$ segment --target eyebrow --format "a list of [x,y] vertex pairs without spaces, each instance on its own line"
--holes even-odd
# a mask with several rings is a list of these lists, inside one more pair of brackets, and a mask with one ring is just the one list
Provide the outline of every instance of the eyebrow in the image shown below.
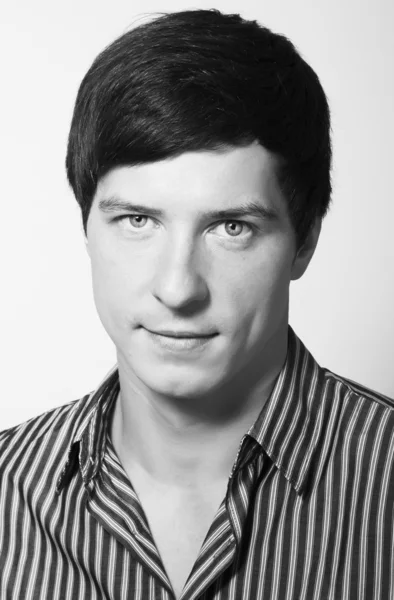
[[[221,219],[225,220],[248,216],[255,217],[271,222],[279,220],[279,214],[277,210],[262,205],[253,201],[249,201],[231,209],[213,210],[209,210],[202,215],[209,219]],[[125,211],[133,213],[141,213],[147,216],[162,218],[165,214],[163,210],[146,206],[139,204],[134,204],[114,196],[99,200],[98,208],[105,213],[110,213],[120,211]]]

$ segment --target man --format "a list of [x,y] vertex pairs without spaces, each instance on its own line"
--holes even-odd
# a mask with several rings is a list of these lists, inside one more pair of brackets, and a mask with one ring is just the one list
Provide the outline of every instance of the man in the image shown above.
[[288,323],[289,283],[302,277],[313,255],[330,201],[330,118],[326,99],[318,78],[288,40],[251,21],[216,11],[197,10],[164,15],[123,35],[98,56],[82,82],[76,102],[67,151],[67,175],[81,209],[98,313],[117,350],[117,364],[93,393],[0,433],[0,578],[2,599],[181,599],[253,600],[388,599],[394,597],[393,503],[394,401],[319,366]]

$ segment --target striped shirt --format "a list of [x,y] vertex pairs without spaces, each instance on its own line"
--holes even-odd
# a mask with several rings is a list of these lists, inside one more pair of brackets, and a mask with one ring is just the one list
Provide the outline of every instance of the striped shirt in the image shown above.
[[[181,596],[182,600],[394,600],[394,400],[320,367],[289,325],[287,357],[270,396],[252,427],[240,440],[239,450],[228,481],[227,491],[204,540]],[[0,600],[89,600],[169,600],[175,597],[138,497],[115,452],[109,433],[109,421],[119,390],[119,378],[116,364],[95,392],[0,433]]]

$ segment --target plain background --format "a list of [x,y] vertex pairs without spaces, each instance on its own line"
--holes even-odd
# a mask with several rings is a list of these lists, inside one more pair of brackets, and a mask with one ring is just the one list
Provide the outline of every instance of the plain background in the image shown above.
[[324,0],[300,0],[250,1],[246,0],[184,1],[69,0],[61,2],[21,0],[3,4],[0,35],[1,77],[0,112],[1,209],[1,335],[0,339],[1,379],[0,431],[92,391],[115,363],[115,349],[97,317],[91,289],[90,265],[84,245],[79,209],[67,184],[64,166],[68,130],[79,83],[96,55],[112,40],[156,11],[175,11],[193,8],[215,8],[253,19],[289,37],[318,74],[329,99],[332,115],[334,161],[332,209],[324,222],[318,247],[304,278],[291,284],[290,323],[320,365],[389,396],[394,396],[394,221],[393,182],[394,160],[394,3],[389,0]]

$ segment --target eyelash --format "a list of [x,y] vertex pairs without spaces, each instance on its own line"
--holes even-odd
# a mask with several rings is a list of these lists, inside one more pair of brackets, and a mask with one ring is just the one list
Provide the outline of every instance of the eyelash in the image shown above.
[[[245,221],[234,219],[226,219],[221,221],[217,222],[217,226],[218,225],[225,223],[237,223],[247,227],[252,234],[255,230],[255,226]],[[147,215],[139,214],[129,214],[127,215],[121,215],[117,217],[116,216],[113,220],[118,222],[122,220],[130,219],[134,217],[144,217],[148,219],[152,218]],[[234,236],[237,237],[239,236]]]

